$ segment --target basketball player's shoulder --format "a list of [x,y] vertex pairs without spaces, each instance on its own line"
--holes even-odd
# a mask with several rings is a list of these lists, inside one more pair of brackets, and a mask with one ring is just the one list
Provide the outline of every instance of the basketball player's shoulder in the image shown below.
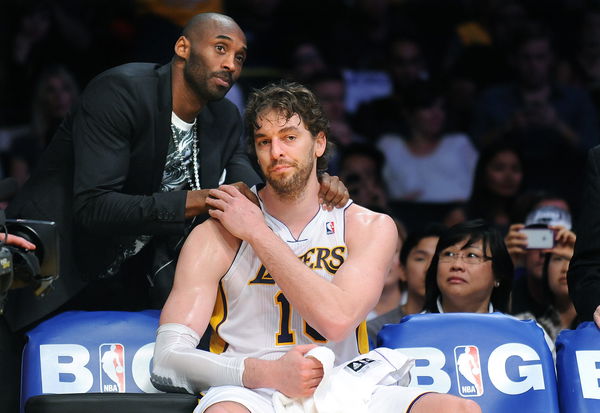
[[219,253],[227,260],[235,255],[241,243],[241,241],[226,230],[218,220],[210,218],[195,227],[187,238],[184,248],[194,250],[198,248],[210,248],[215,254]]
[[384,231],[386,232],[391,231],[396,232],[396,227],[392,218],[386,214],[373,211],[353,203],[346,209],[346,225],[351,232],[360,234],[362,232],[367,231],[372,232]]

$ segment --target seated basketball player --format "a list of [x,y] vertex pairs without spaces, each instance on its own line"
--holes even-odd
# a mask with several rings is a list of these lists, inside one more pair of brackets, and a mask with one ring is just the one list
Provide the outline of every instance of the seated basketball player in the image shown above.
[[[396,247],[397,229],[389,216],[373,212],[350,202],[345,208],[328,211],[319,208],[317,170],[323,167],[327,145],[327,122],[312,92],[297,84],[269,85],[251,95],[248,105],[246,119],[252,143],[267,184],[261,188],[254,188],[260,200],[260,208],[230,185],[210,191],[211,219],[194,229],[185,244],[178,262],[174,285],[162,312],[156,341],[152,382],[162,390],[183,390],[194,393],[207,391],[195,412],[224,412],[260,413],[273,412],[272,393],[278,391],[289,397],[311,397],[324,375],[320,362],[304,355],[318,344],[330,348],[339,364],[367,351],[368,345],[364,318],[377,302]],[[396,386],[377,386],[367,409],[372,412],[481,412],[475,402],[444,394],[427,393],[420,389]],[[209,352],[195,348],[209,324],[214,329]]]

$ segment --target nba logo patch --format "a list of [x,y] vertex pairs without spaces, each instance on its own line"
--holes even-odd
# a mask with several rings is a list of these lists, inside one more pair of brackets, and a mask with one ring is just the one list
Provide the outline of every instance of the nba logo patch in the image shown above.
[[117,343],[106,343],[99,346],[100,374],[100,392],[125,393],[125,366],[124,345]]
[[478,348],[475,346],[456,346],[454,351],[458,388],[459,394],[464,397],[477,397],[482,395],[484,391],[483,386],[482,376],[479,352]]
[[325,223],[326,233],[328,235],[334,234],[335,232],[334,222],[333,221],[329,221]]

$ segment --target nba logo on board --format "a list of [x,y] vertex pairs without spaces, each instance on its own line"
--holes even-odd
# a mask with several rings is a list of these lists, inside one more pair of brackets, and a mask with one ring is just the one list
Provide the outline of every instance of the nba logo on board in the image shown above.
[[99,348],[100,362],[100,392],[125,393],[125,368],[124,345],[117,343],[108,343],[106,344],[101,344]]
[[477,397],[483,395],[483,385],[480,360],[479,351],[476,346],[456,346],[454,352],[459,394],[464,397]]
[[334,234],[335,232],[334,222],[333,221],[329,221],[325,223],[326,230],[326,234],[329,235]]

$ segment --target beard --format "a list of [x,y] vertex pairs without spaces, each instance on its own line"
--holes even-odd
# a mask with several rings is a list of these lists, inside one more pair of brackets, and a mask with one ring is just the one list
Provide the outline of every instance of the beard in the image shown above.
[[297,169],[289,176],[276,177],[264,171],[265,178],[267,182],[279,196],[288,199],[296,199],[305,189],[314,167],[314,156],[310,154],[305,158],[304,162],[286,162],[276,161],[271,163],[270,167],[283,164],[285,165],[289,165]]
[[[183,70],[184,78],[198,97],[203,100],[208,102],[222,99],[232,87],[234,82],[231,73],[225,71],[209,73],[206,69],[206,65],[203,64],[200,58],[191,53],[189,59]],[[211,88],[209,82],[212,77],[219,77],[225,79],[229,82],[229,87],[227,87],[216,85]]]

